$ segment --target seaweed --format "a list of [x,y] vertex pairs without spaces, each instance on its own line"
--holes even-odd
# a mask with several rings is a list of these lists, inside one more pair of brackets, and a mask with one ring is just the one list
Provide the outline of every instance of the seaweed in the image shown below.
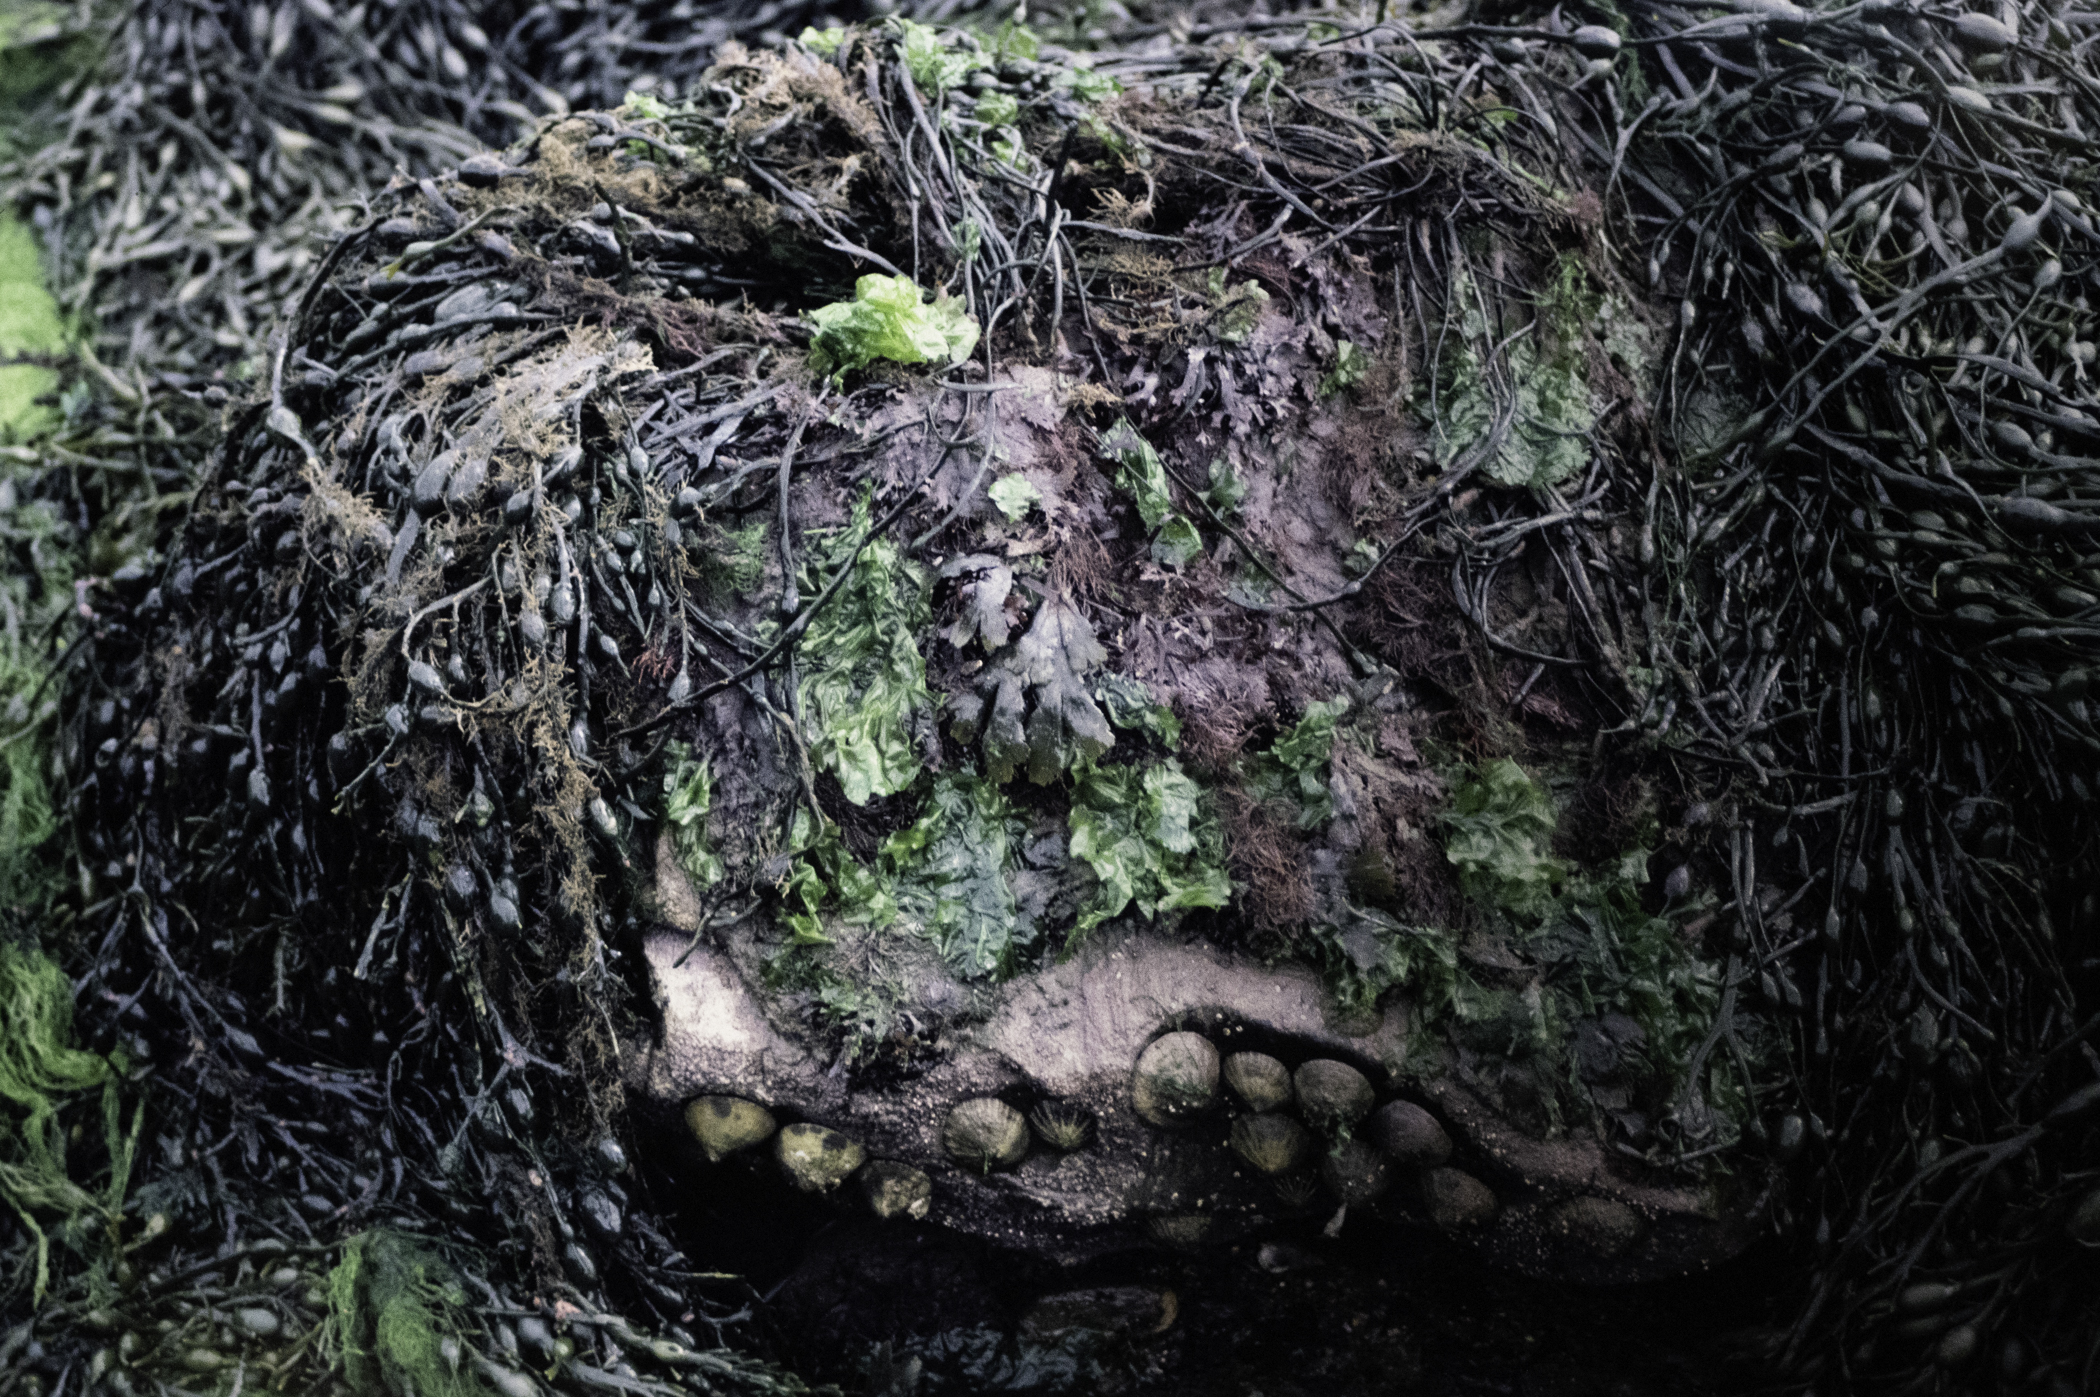
[[926,304],[921,288],[908,277],[868,274],[858,278],[853,299],[817,307],[807,317],[816,330],[809,359],[811,368],[840,382],[848,371],[860,370],[878,358],[904,364],[957,364],[968,358],[976,346],[980,327],[961,302],[941,296]]
[[1038,939],[1037,928],[1017,904],[1010,877],[1024,829],[997,785],[970,775],[945,773],[934,778],[920,819],[887,838],[879,856],[902,915],[932,940],[948,964],[962,977],[1002,980],[1015,974]]
[[1459,784],[1442,818],[1447,830],[1446,857],[1459,871],[1461,886],[1468,896],[1520,917],[1535,918],[1547,910],[1567,875],[1564,865],[1547,851],[1558,819],[1550,795],[1515,762],[1505,758],[1482,763],[1471,779]]
[[1069,853],[1089,866],[1098,882],[1074,925],[1075,937],[1135,907],[1147,919],[1175,909],[1224,907],[1233,891],[1224,866],[1223,838],[1202,789],[1183,772],[1177,759],[1157,763],[1101,766],[1088,761],[1076,768],[1069,817]]
[[339,1354],[344,1380],[358,1397],[481,1397],[490,1389],[460,1364],[463,1346],[472,1327],[467,1317],[467,1293],[455,1273],[430,1242],[388,1230],[372,1230],[345,1241],[341,1260],[328,1276],[329,1319],[328,1336]]
[[1130,496],[1146,528],[1153,531],[1151,557],[1167,566],[1181,568],[1203,551],[1202,537],[1193,522],[1173,508],[1165,467],[1156,449],[1126,420],[1120,420],[1101,437],[1101,448],[1118,466],[1114,483]]
[[721,861],[709,844],[706,819],[712,808],[712,769],[707,756],[694,757],[689,744],[674,741],[666,747],[671,766],[664,779],[664,823],[669,827],[680,866],[697,887],[709,888],[721,880],[725,872]]
[[930,623],[930,580],[922,566],[906,559],[895,541],[877,537],[860,546],[871,526],[865,497],[855,507],[851,526],[835,532],[809,569],[807,591],[817,593],[844,567],[851,576],[806,631],[796,650],[809,667],[797,693],[812,761],[836,774],[848,800],[857,805],[904,790],[917,778],[922,766],[911,730],[915,715],[929,705],[925,665],[916,637]]
[[1327,822],[1335,813],[1330,783],[1332,752],[1339,720],[1350,708],[1349,698],[1340,695],[1334,699],[1312,701],[1296,724],[1266,749],[1248,756],[1242,774],[1247,791],[1261,801],[1284,801],[1295,808],[1294,821],[1299,829],[1310,829]]
[[[85,1228],[115,1220],[127,1192],[135,1141],[143,1116],[136,1109],[128,1135],[122,1127],[119,1088],[125,1064],[73,1046],[73,986],[58,965],[39,950],[0,937],[0,1103],[0,1196],[34,1240],[34,1297],[40,1303],[51,1284],[50,1240],[36,1214],[59,1216],[65,1238],[81,1243]],[[101,1087],[108,1178],[99,1198],[73,1177],[68,1165],[67,1136],[58,1119],[63,1099]]]

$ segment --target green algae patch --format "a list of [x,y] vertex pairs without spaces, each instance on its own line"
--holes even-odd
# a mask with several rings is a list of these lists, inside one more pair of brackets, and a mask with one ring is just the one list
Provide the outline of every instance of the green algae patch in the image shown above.
[[922,767],[911,729],[915,715],[930,704],[924,660],[915,637],[930,625],[930,580],[923,568],[905,558],[894,540],[878,537],[855,549],[871,528],[868,501],[863,497],[848,528],[834,533],[805,580],[805,593],[816,595],[844,568],[851,569],[837,596],[817,614],[797,649],[809,669],[798,690],[805,736],[813,762],[836,775],[848,800],[856,805],[904,790],[918,778]]
[[1309,703],[1299,721],[1266,750],[1250,756],[1243,775],[1248,792],[1263,801],[1283,801],[1297,808],[1295,822],[1300,829],[1311,829],[1332,819],[1334,811],[1330,782],[1337,725],[1350,706],[1346,697]]
[[[44,284],[38,248],[31,230],[10,214],[0,213],[0,361],[26,356],[59,355],[67,349],[67,334],[55,299]],[[60,378],[55,370],[39,363],[0,362],[0,439],[29,439],[55,426],[55,413],[38,401],[57,390]]]
[[998,787],[980,778],[945,774],[935,779],[921,819],[887,839],[879,860],[894,884],[897,907],[931,939],[949,966],[965,978],[1007,979],[1022,968],[1023,957],[1037,943],[1036,929],[1017,904],[1010,875],[1025,829]]
[[979,339],[979,326],[960,300],[941,297],[925,303],[922,289],[908,277],[867,274],[858,279],[853,299],[821,306],[807,314],[815,332],[810,357],[812,369],[837,379],[880,358],[904,364],[955,364],[969,357]]
[[458,1362],[469,1330],[466,1292],[450,1266],[425,1242],[388,1231],[371,1231],[352,1238],[328,1280],[330,1338],[337,1350],[345,1382],[358,1397],[387,1397],[412,1391],[420,1397],[479,1397],[490,1390]]
[[[128,1134],[123,1128],[118,1088],[123,1066],[74,1046],[72,985],[59,966],[35,948],[0,940],[0,1115],[0,1198],[35,1240],[35,1295],[40,1301],[50,1285],[50,1240],[43,1223],[56,1218],[61,1239],[82,1251],[95,1230],[115,1217],[128,1189],[131,1162],[140,1119],[136,1113]],[[65,1098],[100,1087],[109,1177],[99,1197],[72,1177],[68,1160],[68,1134],[58,1119]]]
[[1182,771],[1177,759],[1155,764],[1110,766],[1083,765],[1076,773],[1069,819],[1071,857],[1085,861],[1099,882],[1074,927],[1077,936],[1133,907],[1149,919],[1174,909],[1223,907],[1233,891],[1225,867],[1222,835],[1200,787]]
[[713,805],[713,778],[710,760],[704,755],[695,758],[688,744],[675,742],[668,745],[671,767],[665,778],[665,822],[671,831],[673,847],[681,867],[698,888],[710,888],[724,877],[724,865],[709,843],[706,822]]
[[1549,794],[1514,761],[1501,759],[1484,763],[1472,778],[1456,788],[1452,807],[1444,817],[1447,832],[1446,857],[1459,871],[1461,887],[1469,897],[1523,917],[1546,910],[1567,870],[1548,852],[1558,817]]

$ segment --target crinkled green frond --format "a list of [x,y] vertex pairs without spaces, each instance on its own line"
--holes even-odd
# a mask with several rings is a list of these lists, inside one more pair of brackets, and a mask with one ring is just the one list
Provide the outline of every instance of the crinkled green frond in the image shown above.
[[1330,784],[1332,753],[1339,719],[1349,710],[1348,698],[1310,702],[1298,723],[1266,750],[1252,755],[1245,765],[1245,780],[1250,793],[1262,800],[1285,800],[1297,806],[1296,824],[1306,830],[1332,819],[1334,811]]
[[1222,837],[1201,788],[1171,759],[1154,765],[1083,766],[1077,770],[1069,816],[1070,854],[1086,862],[1099,882],[1074,928],[1081,933],[1134,907],[1148,919],[1174,909],[1225,906],[1233,890],[1225,869]]
[[871,274],[858,278],[854,299],[821,306],[807,314],[816,331],[809,360],[815,371],[841,378],[846,371],[862,369],[877,358],[905,364],[954,364],[968,358],[978,342],[979,326],[960,301],[943,297],[924,303],[922,289],[908,277]]
[[694,756],[688,743],[674,742],[668,745],[669,768],[664,779],[665,803],[664,817],[681,867],[698,888],[710,887],[723,877],[723,865],[708,843],[707,819],[712,807],[713,776],[708,758]]
[[1156,562],[1178,568],[1186,565],[1203,551],[1202,537],[1193,522],[1173,508],[1167,473],[1157,450],[1126,420],[1120,420],[1100,438],[1101,449],[1118,465],[1114,483],[1129,495],[1147,529],[1155,531],[1151,551]]
[[1512,760],[1500,759],[1486,763],[1456,790],[1451,810],[1445,814],[1447,859],[1459,870],[1461,886],[1469,896],[1519,915],[1535,915],[1547,908],[1567,870],[1548,851],[1558,818],[1548,793]]
[[1024,829],[997,785],[977,777],[945,773],[935,779],[924,813],[914,824],[890,836],[883,849],[880,863],[893,882],[900,911],[923,929],[959,975],[1007,979],[1020,968],[1020,956],[1033,945],[1036,930],[1016,901],[1009,875]]
[[834,535],[805,576],[805,592],[814,595],[844,566],[852,570],[839,592],[817,615],[797,647],[804,672],[798,694],[812,761],[836,774],[848,800],[857,805],[906,789],[922,769],[912,730],[914,716],[929,704],[925,666],[916,638],[930,625],[930,580],[922,567],[905,559],[894,541],[875,537],[854,558],[854,546],[872,526],[866,498],[855,507],[852,525]]
[[418,1397],[478,1397],[489,1390],[461,1360],[470,1328],[466,1293],[453,1271],[430,1242],[377,1229],[351,1238],[329,1280],[329,1337],[336,1350],[345,1383],[357,1397],[398,1397],[411,1391]]

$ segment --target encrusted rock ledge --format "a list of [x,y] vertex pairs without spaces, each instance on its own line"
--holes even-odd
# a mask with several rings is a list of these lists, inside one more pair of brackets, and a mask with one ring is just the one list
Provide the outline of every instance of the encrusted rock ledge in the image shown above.
[[[767,1108],[759,1116],[826,1127],[864,1150],[869,1164],[837,1195],[844,1206],[928,1221],[1066,1265],[1145,1245],[1186,1249],[1255,1238],[1276,1227],[1335,1229],[1364,1216],[1461,1235],[1496,1264],[1537,1275],[1610,1283],[1682,1274],[1718,1263],[1748,1245],[1754,1200],[1712,1186],[1642,1180],[1588,1137],[1539,1139],[1522,1132],[1441,1071],[1438,1048],[1421,1044],[1411,1059],[1408,1010],[1392,1002],[1375,1021],[1340,1019],[1318,974],[1305,966],[1275,965],[1148,931],[1096,935],[1063,963],[1003,986],[971,1019],[951,1021],[922,1071],[884,1086],[850,1088],[825,1057],[768,1016],[764,1000],[726,949],[667,925],[646,943],[664,1026],[663,1041],[631,1056],[631,1088],[669,1112],[702,1098],[737,1098]],[[1334,1115],[1314,1101],[1305,1070],[1279,1102],[1217,1060],[1235,1052],[1274,1068],[1323,1064],[1310,1077],[1361,1075],[1372,1091]],[[1210,1059],[1175,1080],[1188,1109],[1178,1117],[1134,1093],[1134,1064],[1168,1033],[1180,1034]],[[1292,1106],[1312,1127],[1300,1159],[1255,1154],[1302,1131],[1231,1131],[1232,1120]],[[1414,1102],[1413,1128],[1450,1139],[1427,1154],[1365,1110],[1373,1102]],[[740,1118],[738,1133],[713,1145],[760,1168],[779,1167]],[[691,909],[674,877],[666,879],[665,915],[683,921]],[[708,1168],[696,1138],[690,1167]]]

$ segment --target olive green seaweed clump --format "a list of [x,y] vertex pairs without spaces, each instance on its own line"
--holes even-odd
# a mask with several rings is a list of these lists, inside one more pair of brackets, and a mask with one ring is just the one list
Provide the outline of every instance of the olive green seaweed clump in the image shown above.
[[[73,1046],[73,987],[59,966],[35,948],[0,941],[0,1102],[0,1198],[35,1239],[35,1292],[40,1299],[50,1283],[49,1240],[38,1218],[60,1218],[59,1237],[79,1250],[95,1226],[115,1216],[128,1186],[132,1150],[139,1124],[135,1115],[128,1135],[123,1129],[118,1087],[123,1065]],[[57,1116],[63,1097],[101,1086],[111,1172],[100,1198],[75,1181],[68,1169],[66,1135]]]
[[477,1397],[488,1389],[460,1366],[467,1294],[452,1270],[427,1243],[394,1232],[371,1231],[351,1239],[328,1281],[331,1338],[339,1350],[344,1378],[359,1396],[413,1392],[419,1397]]

